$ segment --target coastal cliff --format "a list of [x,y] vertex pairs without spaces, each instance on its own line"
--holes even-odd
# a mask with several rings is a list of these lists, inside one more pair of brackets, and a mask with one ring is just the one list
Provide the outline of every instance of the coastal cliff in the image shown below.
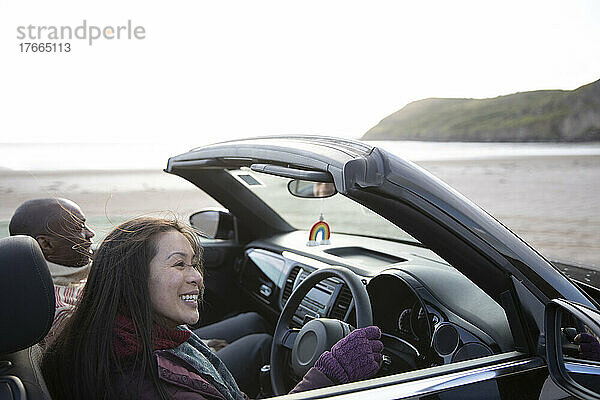
[[363,140],[415,140],[438,141],[556,141],[561,142],[600,141],[600,79],[571,91],[563,90],[544,90],[518,93],[486,99],[431,98],[413,102],[385,118],[362,137]]

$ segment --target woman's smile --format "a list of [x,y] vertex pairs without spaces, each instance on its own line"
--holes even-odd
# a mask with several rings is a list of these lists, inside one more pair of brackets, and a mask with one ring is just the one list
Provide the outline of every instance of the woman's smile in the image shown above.
[[194,292],[183,294],[179,296],[184,303],[188,306],[190,306],[195,308],[199,307],[198,306],[199,291],[194,291]]
[[189,241],[180,232],[173,230],[158,234],[155,238],[155,244],[157,248],[157,253],[150,263],[149,286],[151,302],[158,319],[169,327],[173,327],[183,324],[194,324],[199,320],[198,301],[201,297],[203,282],[203,278],[195,263],[196,257]]

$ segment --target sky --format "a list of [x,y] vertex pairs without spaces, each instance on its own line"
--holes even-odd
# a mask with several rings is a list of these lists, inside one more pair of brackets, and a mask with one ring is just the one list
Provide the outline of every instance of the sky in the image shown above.
[[[181,143],[185,149],[225,139],[272,134],[316,134],[357,138],[388,115],[412,101],[430,97],[486,98],[523,91],[546,89],[572,89],[600,79],[600,1],[580,1],[326,1],[199,0],[163,1],[0,0],[0,143],[66,143]],[[70,44],[72,51],[43,53],[21,52],[22,44],[41,40],[19,37],[18,27],[82,26],[84,19],[87,27],[112,28],[129,24],[141,28],[143,38],[100,39],[51,39],[45,36],[43,43]]]

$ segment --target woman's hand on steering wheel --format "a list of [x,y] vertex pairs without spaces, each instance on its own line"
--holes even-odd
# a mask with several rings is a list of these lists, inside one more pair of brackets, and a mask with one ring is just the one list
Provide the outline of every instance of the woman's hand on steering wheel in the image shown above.
[[[291,328],[291,322],[296,310],[312,287],[322,280],[332,277],[340,278],[348,287],[352,295],[356,317],[356,324],[359,328],[370,327],[373,323],[371,304],[365,285],[359,277],[347,268],[331,266],[314,271],[295,288],[284,306],[274,332],[271,353],[271,378],[274,394],[282,395],[288,392],[288,381],[290,370],[300,377],[309,370],[323,353],[337,344],[351,328],[347,323],[333,319],[319,318],[309,321],[300,330]],[[360,336],[363,331],[359,329],[355,335]],[[366,340],[373,340],[370,335]]]
[[375,326],[371,326],[363,328],[356,329],[347,336],[340,340],[332,347],[331,351],[327,351],[322,354],[315,363],[314,367],[338,383],[346,383],[370,378],[374,376],[379,369],[382,359],[383,343],[379,340],[381,337],[381,332],[379,328]]

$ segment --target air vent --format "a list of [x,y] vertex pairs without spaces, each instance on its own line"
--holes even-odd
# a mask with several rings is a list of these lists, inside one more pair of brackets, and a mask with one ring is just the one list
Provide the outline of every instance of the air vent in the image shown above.
[[344,320],[348,311],[350,304],[352,300],[352,296],[351,292],[348,287],[344,284],[341,289],[335,301],[330,313],[330,318],[335,319]]
[[294,282],[298,274],[301,269],[300,267],[296,266],[291,271],[286,280],[282,296],[282,304],[285,305],[293,290],[293,288]]
[[[460,336],[456,328],[449,324],[445,324],[438,327],[435,332],[433,338],[433,346],[435,350],[438,354],[442,356],[446,356],[454,352],[458,348],[460,340]],[[465,356],[469,357],[468,356],[470,352],[469,350],[465,351]],[[475,352],[478,350],[477,348]],[[467,358],[463,358],[466,360]]]

